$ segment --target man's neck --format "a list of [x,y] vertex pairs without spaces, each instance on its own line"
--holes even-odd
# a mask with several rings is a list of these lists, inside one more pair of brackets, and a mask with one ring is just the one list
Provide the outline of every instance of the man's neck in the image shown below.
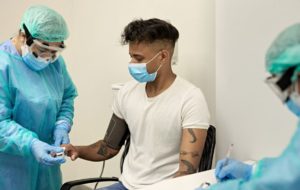
[[170,87],[175,80],[176,79],[176,75],[171,71],[170,72],[161,76],[157,78],[156,79],[155,81],[147,83],[146,86],[146,92],[148,97],[154,97],[160,94],[164,91]]

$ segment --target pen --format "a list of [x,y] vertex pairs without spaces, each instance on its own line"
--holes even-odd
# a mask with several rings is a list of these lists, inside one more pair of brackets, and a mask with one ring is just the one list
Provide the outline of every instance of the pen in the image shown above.
[[226,160],[223,166],[223,167],[227,165],[231,154],[231,152],[233,148],[234,144],[230,144],[228,148],[226,156]]
[[[233,148],[234,144],[230,144],[227,151],[224,163],[223,163],[219,169],[220,170],[222,170],[222,168],[228,165],[229,159]],[[219,180],[224,181],[230,178],[227,177],[224,177],[224,179],[221,179]]]

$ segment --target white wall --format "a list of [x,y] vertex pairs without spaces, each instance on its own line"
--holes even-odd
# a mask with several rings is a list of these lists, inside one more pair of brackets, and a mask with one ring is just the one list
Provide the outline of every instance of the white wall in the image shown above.
[[216,0],[216,84],[217,124],[218,128],[217,135],[217,158],[221,158],[225,156],[229,143],[234,143],[233,157],[244,160],[251,159],[259,159],[266,156],[275,156],[279,154],[287,144],[296,127],[296,118],[282,105],[278,99],[264,82],[267,75],[265,71],[264,58],[265,53],[270,44],[280,31],[289,25],[300,21],[300,16],[299,11],[300,5],[300,1],[296,0]]
[[[78,89],[79,96],[76,100],[74,127],[71,133],[71,140],[73,144],[90,144],[103,137],[111,115],[111,107],[112,97],[111,84],[118,82],[124,82],[131,79],[127,71],[127,64],[129,59],[127,46],[122,47],[119,42],[122,29],[135,18],[146,18],[156,17],[169,20],[180,30],[180,37],[178,47],[178,65],[173,68],[178,74],[194,83],[202,89],[207,99],[212,117],[212,123],[215,124],[215,88],[214,39],[215,34],[214,21],[214,1],[208,0],[188,0],[184,1],[164,0],[153,0],[149,1],[143,0],[100,0],[50,0],[44,1],[30,0],[26,1],[12,0],[2,0],[0,8],[0,15],[2,22],[0,41],[4,41],[17,32],[20,20],[23,13],[28,6],[34,4],[42,4],[47,5],[55,9],[63,15],[67,21],[71,33],[70,37],[66,42],[67,48],[63,54],[66,60],[69,71]],[[74,179],[98,176],[100,171],[101,163],[96,163],[79,160],[75,162],[70,161],[62,166],[64,181]],[[105,176],[118,175],[119,169],[118,158],[106,163]]]

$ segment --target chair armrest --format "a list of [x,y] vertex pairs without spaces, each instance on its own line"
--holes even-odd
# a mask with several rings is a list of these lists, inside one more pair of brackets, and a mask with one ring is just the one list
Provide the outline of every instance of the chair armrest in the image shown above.
[[69,190],[74,186],[82,185],[83,184],[99,182],[112,181],[118,181],[118,178],[114,177],[108,178],[106,177],[102,178],[96,177],[98,178],[91,178],[76,180],[67,182],[63,184],[60,190]]

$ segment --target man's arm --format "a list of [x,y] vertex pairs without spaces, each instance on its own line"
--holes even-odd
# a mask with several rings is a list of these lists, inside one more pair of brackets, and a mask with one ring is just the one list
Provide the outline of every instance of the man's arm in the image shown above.
[[198,168],[199,164],[202,154],[204,146],[207,133],[207,129],[190,128],[187,128],[183,129],[182,137],[180,149],[180,154],[179,158],[180,160],[179,169],[176,173],[175,177],[177,177],[189,174],[196,173]]
[[102,140],[97,141],[97,142],[90,145],[84,146],[77,146],[73,147],[72,145],[65,145],[66,149],[66,153],[74,160],[78,157],[86,160],[93,161],[101,161],[109,159],[113,157],[118,154],[119,151],[124,143],[126,139],[129,134],[129,130],[125,120],[119,118],[114,114],[113,114],[108,128],[106,132],[105,138]]
[[108,147],[106,142],[102,140],[99,140],[99,141],[90,145],[86,146],[75,146],[78,152],[78,156],[79,158],[91,161],[103,161],[111,158],[118,154],[118,153],[120,149],[113,149],[109,147]]

